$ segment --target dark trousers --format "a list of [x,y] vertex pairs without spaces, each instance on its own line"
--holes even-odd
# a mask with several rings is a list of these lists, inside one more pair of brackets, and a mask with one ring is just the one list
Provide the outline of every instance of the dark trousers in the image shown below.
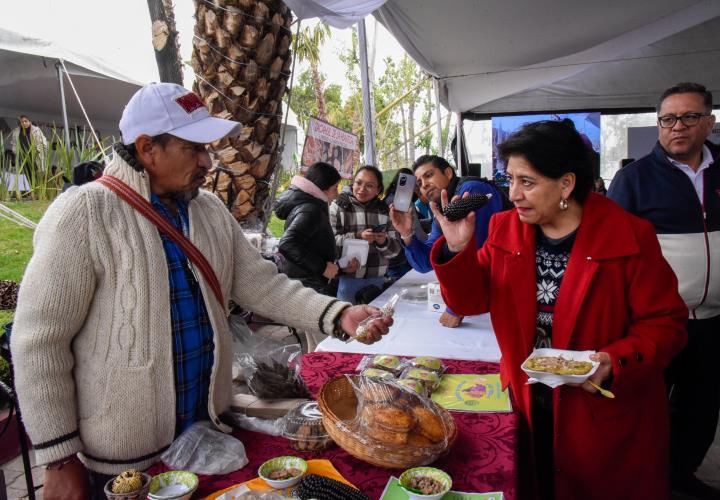
[[554,459],[554,439],[553,390],[543,384],[537,383],[532,386],[532,404],[533,440],[535,464],[540,496],[541,500],[554,500],[554,478],[555,474]]
[[106,500],[106,496],[104,492],[104,487],[107,482],[117,476],[112,475],[106,475],[98,473],[92,471],[88,471],[89,476],[90,492],[90,500]]
[[688,343],[684,350],[673,360],[664,374],[669,393],[671,426],[670,447],[671,480],[678,481],[694,474],[702,462],[714,439],[720,411],[720,378],[718,358],[720,351],[720,316],[701,320],[688,320]]

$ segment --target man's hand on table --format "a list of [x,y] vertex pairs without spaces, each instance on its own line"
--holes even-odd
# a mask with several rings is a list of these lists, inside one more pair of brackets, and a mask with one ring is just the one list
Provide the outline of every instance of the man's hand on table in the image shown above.
[[450,328],[454,328],[459,327],[464,317],[456,315],[450,312],[446,309],[442,314],[439,321],[443,326]]
[[90,497],[90,493],[88,481],[88,474],[84,465],[76,457],[75,459],[56,468],[52,468],[52,465],[44,471],[43,486],[43,498],[47,500],[83,500]]
[[371,316],[378,316],[378,318],[370,322],[367,326],[367,334],[361,338],[357,338],[358,341],[367,344],[371,344],[380,340],[382,336],[388,333],[390,327],[393,323],[392,317],[380,318],[381,311],[378,308],[367,305],[357,305],[346,308],[341,314],[340,321],[340,325],[344,332],[356,339],[356,331],[358,326],[362,321]]

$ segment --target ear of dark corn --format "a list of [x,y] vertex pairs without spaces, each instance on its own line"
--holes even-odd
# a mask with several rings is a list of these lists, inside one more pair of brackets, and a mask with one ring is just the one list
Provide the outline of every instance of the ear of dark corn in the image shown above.
[[295,489],[293,495],[302,500],[314,499],[321,500],[372,500],[361,492],[343,483],[318,475],[310,474],[302,477]]
[[442,214],[450,221],[456,221],[461,219],[468,215],[469,213],[478,209],[485,205],[489,200],[491,196],[484,194],[472,194],[468,196],[449,203],[445,207]]

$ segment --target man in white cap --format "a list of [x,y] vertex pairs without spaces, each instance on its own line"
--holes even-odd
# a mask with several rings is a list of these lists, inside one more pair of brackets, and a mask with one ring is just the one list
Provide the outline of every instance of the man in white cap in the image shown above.
[[[378,310],[368,306],[353,306],[319,294],[282,275],[247,242],[238,225],[215,195],[199,190],[212,163],[204,145],[235,133],[241,124],[211,117],[199,97],[178,85],[163,83],[146,85],[131,98],[120,121],[122,139],[101,180],[68,190],[51,205],[36,230],[33,255],[22,282],[11,342],[16,387],[27,431],[33,443],[37,463],[45,466],[44,499],[102,498],[103,482],[128,468],[144,469],[153,464],[178,434],[198,420],[210,420],[219,430],[230,431],[218,418],[230,406],[232,350],[227,316],[229,299],[247,309],[297,328],[341,337],[354,336],[359,322]],[[388,331],[391,319],[371,321],[368,336],[357,339],[371,344]],[[133,192],[140,201],[132,205]]]

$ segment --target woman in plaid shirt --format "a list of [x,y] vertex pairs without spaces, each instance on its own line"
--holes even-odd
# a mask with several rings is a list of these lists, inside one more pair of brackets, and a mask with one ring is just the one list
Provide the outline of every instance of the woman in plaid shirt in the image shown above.
[[381,172],[374,166],[363,166],[357,172],[353,180],[352,193],[342,192],[330,207],[330,218],[339,255],[341,254],[345,239],[363,239],[369,242],[369,253],[366,265],[361,267],[353,274],[340,275],[337,298],[356,304],[356,292],[370,284],[382,289],[384,284],[384,278],[388,265],[388,260],[397,255],[402,249],[398,235],[390,222],[388,206],[379,198],[384,189]]

